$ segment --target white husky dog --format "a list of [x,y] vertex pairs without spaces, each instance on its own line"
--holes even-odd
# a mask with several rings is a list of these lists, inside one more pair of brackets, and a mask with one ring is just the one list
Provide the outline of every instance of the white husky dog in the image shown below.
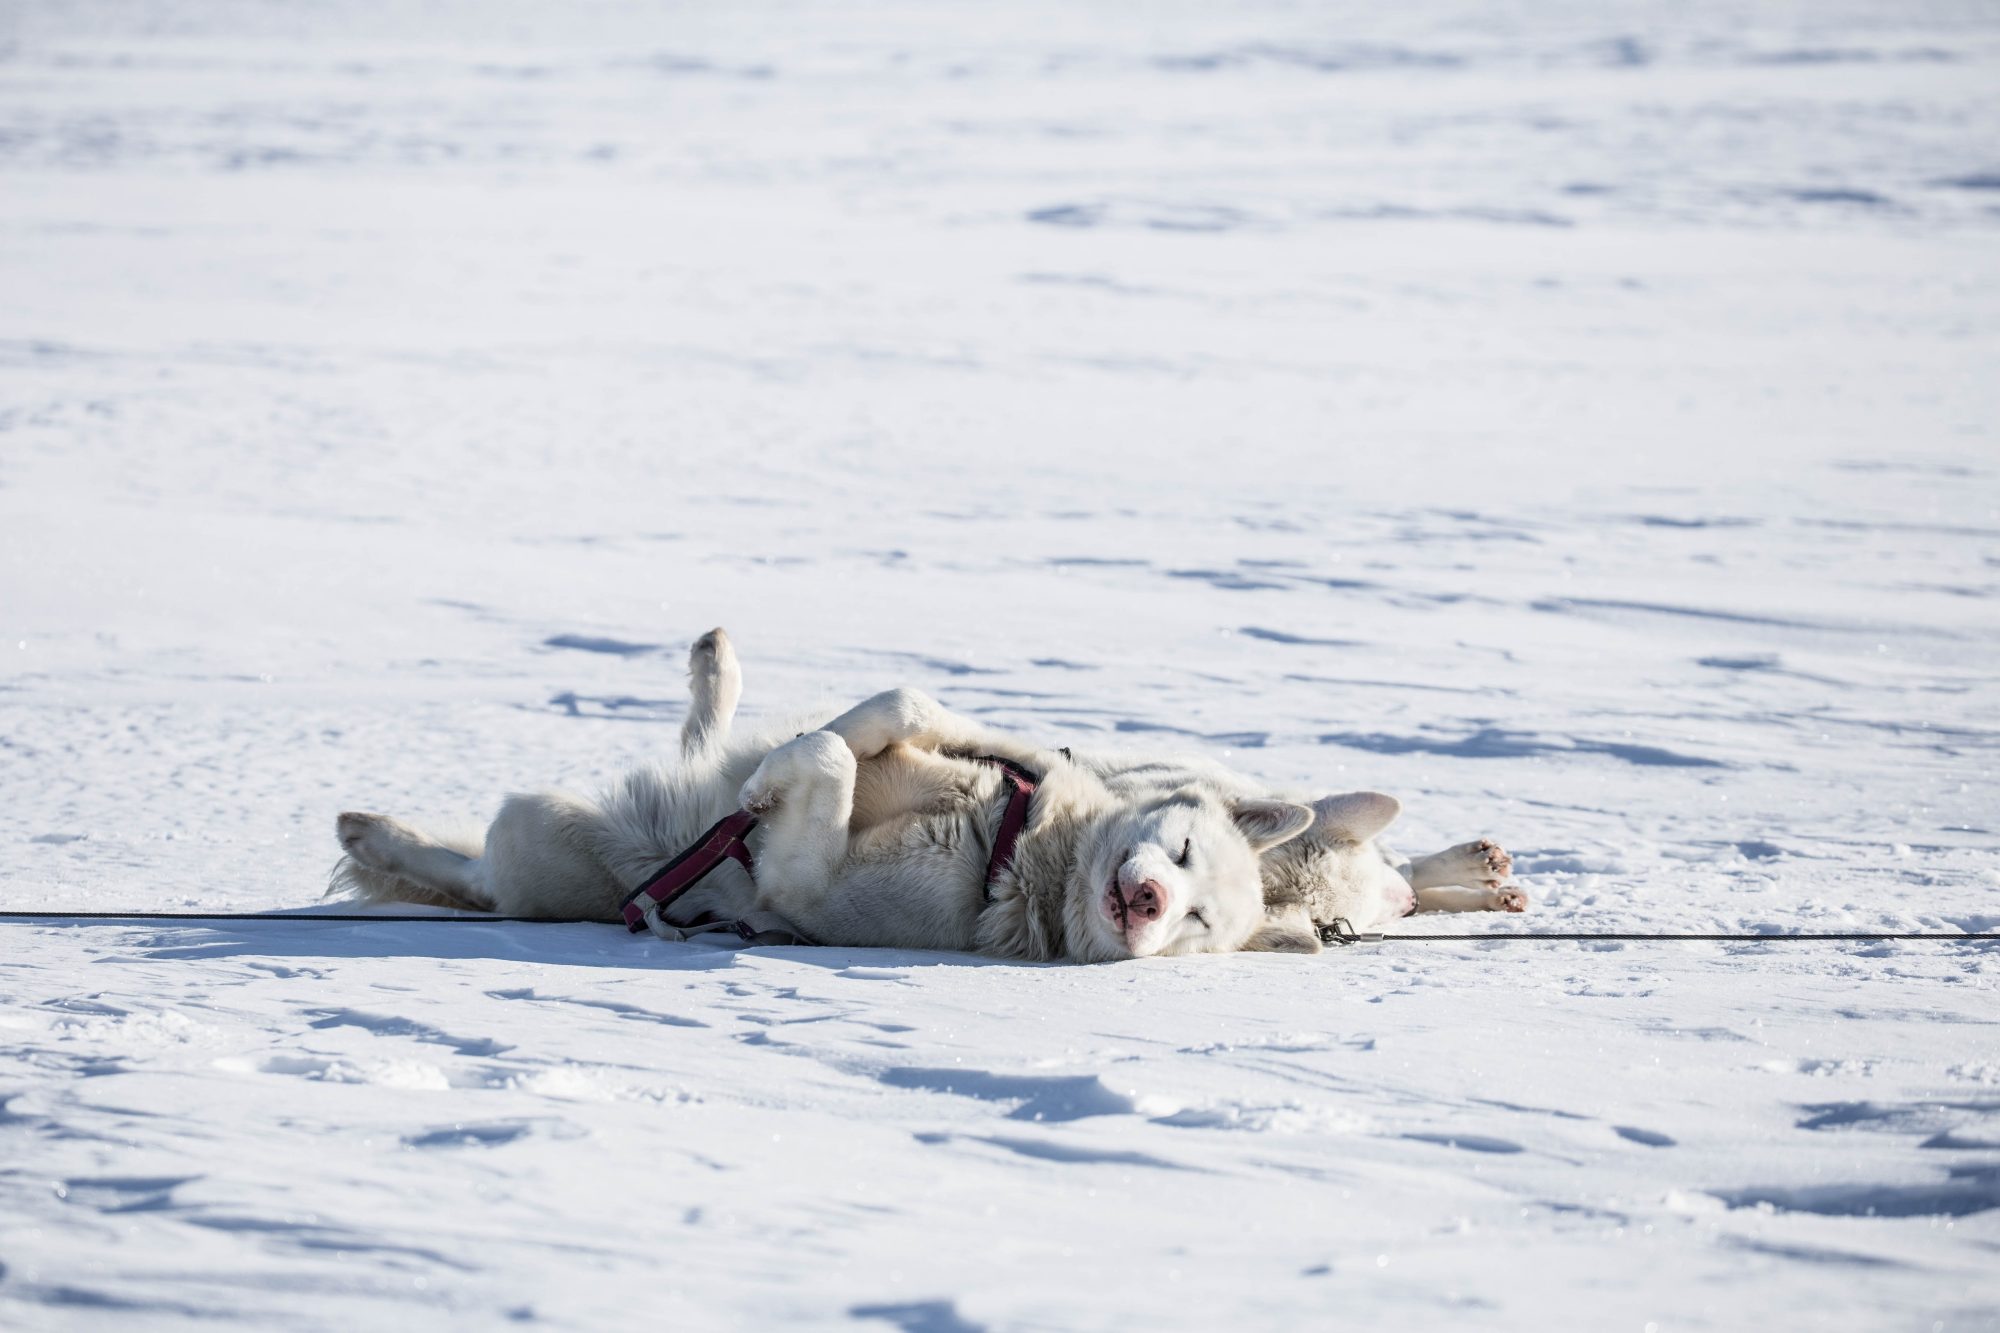
[[[973,951],[1028,960],[1106,961],[1147,956],[1301,947],[1265,910],[1258,857],[1308,829],[1316,813],[1306,805],[1260,796],[1225,796],[1200,782],[1113,790],[1086,766],[956,717],[916,690],[889,690],[803,735],[728,738],[742,677],[725,635],[717,631],[698,641],[691,656],[694,705],[683,729],[681,766],[635,770],[596,802],[554,794],[509,797],[478,846],[454,846],[379,815],[342,813],[336,829],[345,853],[333,883],[370,899],[417,901],[563,920],[618,920],[623,899],[655,869],[740,805],[763,820],[753,835],[755,881],[730,861],[673,904],[668,919],[680,926],[704,917],[774,913],[820,943]],[[989,875],[989,862],[1011,788],[988,754],[1019,763],[1041,776],[1011,858]]]
[[[1318,927],[1344,921],[1356,931],[1370,931],[1398,918],[1423,913],[1479,911],[1524,912],[1530,903],[1524,890],[1506,882],[1512,871],[1511,856],[1494,841],[1482,838],[1414,859],[1400,856],[1379,838],[1401,812],[1401,802],[1383,793],[1363,791],[1328,795],[1309,802],[1315,818],[1306,833],[1266,852],[1261,861],[1263,888],[1272,930],[1284,938],[1310,937],[1318,948]],[[1114,791],[1131,795],[1196,781],[1226,797],[1273,794],[1265,786],[1212,761],[1190,757],[1143,759],[1120,755],[1078,756]]]
[[[1366,931],[1415,913],[1527,910],[1528,894],[1508,881],[1512,857],[1492,839],[1477,839],[1416,859],[1399,856],[1379,838],[1401,811],[1400,802],[1385,794],[1363,791],[1326,795],[1309,801],[1315,817],[1305,833],[1269,848],[1261,858],[1261,874],[1270,927],[1261,947],[1313,953],[1321,947],[1317,927],[1345,920],[1355,931]],[[1064,750],[1115,793],[1137,799],[1157,798],[1194,786],[1229,800],[1295,799],[1213,761],[1193,756],[1152,756],[1122,752],[1092,753]],[[706,735],[726,734],[741,692],[741,669],[728,636],[719,628],[696,644],[692,664],[693,696],[688,724]],[[729,681],[727,691],[704,685],[711,672]]]

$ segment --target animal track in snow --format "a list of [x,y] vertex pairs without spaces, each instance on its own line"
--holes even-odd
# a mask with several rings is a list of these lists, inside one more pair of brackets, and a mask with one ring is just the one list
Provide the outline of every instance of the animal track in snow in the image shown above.
[[905,1333],[986,1333],[985,1326],[971,1322],[959,1315],[954,1302],[949,1299],[891,1304],[857,1305],[850,1307],[847,1313],[854,1319],[872,1319],[885,1321]]
[[1803,1105],[1800,1109],[1808,1113],[1795,1127],[1807,1131],[1846,1131],[1927,1136],[1922,1146],[1944,1148],[1972,1148],[1996,1146],[1977,1130],[1970,1134],[1960,1133],[1972,1127],[2000,1129],[2000,1101],[1985,1100],[1958,1102],[1932,1101],[1882,1104],[1864,1100]]
[[253,1072],[301,1077],[324,1082],[368,1085],[415,1090],[445,1091],[455,1085],[437,1065],[415,1060],[392,1060],[352,1062],[328,1057],[280,1054],[253,1061],[238,1057],[225,1057],[214,1062],[215,1067],[230,1072]]
[[1790,1187],[1770,1186],[1710,1191],[1731,1208],[1761,1207],[1783,1213],[1808,1213],[1822,1216],[1899,1218],[1929,1216],[1965,1217],[2000,1208],[2000,1165],[1954,1167],[1942,1181],[1925,1184],[1889,1183],[1852,1183]]
[[1613,1125],[1612,1130],[1622,1139],[1645,1146],[1658,1148],[1677,1146],[1677,1140],[1664,1133],[1631,1126]]
[[425,1149],[470,1147],[496,1147],[510,1143],[531,1133],[533,1127],[525,1122],[459,1123],[405,1136],[402,1141],[406,1147]]
[[1399,1136],[1405,1139],[1474,1152],[1493,1154],[1516,1154],[1524,1151],[1522,1146],[1509,1140],[1478,1134],[1406,1133]]
[[569,633],[549,637],[543,641],[543,646],[552,649],[564,649],[619,656],[631,656],[657,654],[665,651],[662,644],[631,642],[608,637]]
[[1348,1110],[1322,1105],[1309,1105],[1294,1101],[1277,1104],[1258,1104],[1223,1101],[1153,1116],[1151,1123],[1170,1127],[1230,1130],[1263,1133],[1357,1134],[1369,1132],[1375,1125],[1368,1118]]
[[681,1027],[706,1028],[709,1024],[700,1020],[660,1012],[621,1002],[539,994],[531,988],[488,990],[489,997],[510,1000],[521,1000],[553,1004],[565,1004],[606,1011],[624,1019]]
[[309,1025],[316,1029],[358,1027],[384,1037],[408,1037],[420,1042],[447,1046],[463,1056],[497,1056],[513,1048],[508,1045],[489,1038],[461,1038],[417,1021],[396,1016],[374,1014],[355,1009],[337,1008],[304,1011],[315,1020]]
[[979,1070],[943,1068],[893,1067],[874,1075],[884,1086],[946,1093],[980,1100],[1019,1103],[1008,1114],[1009,1119],[1045,1122],[1062,1122],[1097,1116],[1131,1114],[1138,1110],[1134,1098],[1107,1088],[1096,1075],[1055,1076],[998,1074]]
[[946,1133],[921,1133],[915,1136],[919,1142],[935,1145],[966,1141],[988,1144],[1022,1156],[1044,1161],[1066,1164],[1140,1166],[1182,1171],[1196,1169],[1147,1153],[1118,1149],[1102,1149],[1050,1140],[1001,1135],[957,1135]]
[[57,1188],[58,1197],[69,1203],[90,1206],[102,1213],[115,1214],[151,1211],[177,1206],[172,1194],[180,1187],[203,1178],[199,1175],[181,1176],[84,1177],[65,1179]]

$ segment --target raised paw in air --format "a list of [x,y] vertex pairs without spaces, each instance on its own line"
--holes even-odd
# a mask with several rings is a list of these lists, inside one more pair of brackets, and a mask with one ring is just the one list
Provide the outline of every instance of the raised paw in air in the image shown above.
[[724,629],[718,627],[697,638],[689,650],[689,674],[697,687],[707,684],[711,685],[726,675],[741,676],[731,640]]
[[343,849],[356,862],[368,868],[396,873],[404,872],[410,856],[436,847],[430,840],[409,827],[387,816],[357,812],[344,812],[337,817],[336,834]]
[[387,862],[390,836],[389,821],[380,816],[356,812],[344,812],[337,817],[336,826],[337,838],[344,851],[365,865],[378,867]]

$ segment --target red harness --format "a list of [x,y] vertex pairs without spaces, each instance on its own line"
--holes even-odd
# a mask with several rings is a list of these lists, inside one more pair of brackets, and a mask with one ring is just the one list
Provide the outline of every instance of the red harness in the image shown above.
[[1029,805],[1039,783],[1039,778],[1023,767],[1007,759],[989,755],[980,757],[980,761],[996,764],[1002,768],[1005,781],[1010,789],[1007,805],[995,837],[986,872],[983,889],[984,901],[993,902],[993,887],[998,874],[1011,865],[1019,838],[1027,823]]
[[[716,823],[700,838],[651,875],[621,903],[621,913],[629,931],[668,934],[665,910],[726,860],[736,860],[754,880],[754,860],[745,839],[758,823],[757,817],[741,809]],[[1026,825],[1031,800],[1040,779],[1024,767],[998,756],[980,756],[978,760],[1000,766],[1010,792],[988,861],[983,889],[984,901],[991,903],[995,878],[1012,864],[1018,841]]]
[[741,809],[718,822],[692,844],[648,878],[624,900],[620,909],[629,931],[637,934],[666,924],[663,915],[667,907],[692,888],[727,859],[735,859],[754,877],[754,861],[745,839],[758,822],[757,817]]

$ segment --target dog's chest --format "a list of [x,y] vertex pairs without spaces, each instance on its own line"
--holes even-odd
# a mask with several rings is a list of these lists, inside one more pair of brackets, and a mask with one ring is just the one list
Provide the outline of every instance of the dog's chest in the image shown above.
[[892,863],[906,872],[981,888],[1001,795],[1001,777],[989,766],[940,755],[903,752],[865,763],[858,777],[849,851],[851,861]]

